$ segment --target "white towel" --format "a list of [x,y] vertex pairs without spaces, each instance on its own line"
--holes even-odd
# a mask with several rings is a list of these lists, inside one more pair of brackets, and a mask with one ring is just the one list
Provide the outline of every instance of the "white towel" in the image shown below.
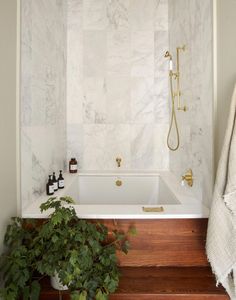
[[206,249],[208,258],[217,279],[217,283],[221,283],[225,288],[232,300],[236,300],[236,220],[236,84],[234,91],[231,104],[229,118],[223,147],[218,167],[213,197],[212,205],[209,218]]

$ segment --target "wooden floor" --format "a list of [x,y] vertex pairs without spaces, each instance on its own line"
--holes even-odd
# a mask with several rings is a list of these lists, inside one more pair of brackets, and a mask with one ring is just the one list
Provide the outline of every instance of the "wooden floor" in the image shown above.
[[[111,295],[109,299],[114,300],[132,300],[136,299],[145,300],[187,300],[185,299],[194,300],[205,300],[209,299],[220,300],[229,300],[224,291],[223,288],[217,288],[215,284],[215,280],[209,267],[135,267],[123,267],[121,270],[122,276],[121,276],[119,288],[115,294]],[[59,299],[58,291],[52,289],[48,280],[43,280],[43,288],[40,300]],[[69,296],[67,292],[62,292],[62,299],[69,300]]]

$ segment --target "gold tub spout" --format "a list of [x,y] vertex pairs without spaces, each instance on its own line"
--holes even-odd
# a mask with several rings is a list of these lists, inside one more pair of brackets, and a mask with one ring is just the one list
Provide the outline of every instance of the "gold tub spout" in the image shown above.
[[122,159],[119,157],[116,158],[117,167],[120,168],[121,166]]
[[164,208],[161,206],[159,207],[142,207],[142,210],[145,212],[164,212]]

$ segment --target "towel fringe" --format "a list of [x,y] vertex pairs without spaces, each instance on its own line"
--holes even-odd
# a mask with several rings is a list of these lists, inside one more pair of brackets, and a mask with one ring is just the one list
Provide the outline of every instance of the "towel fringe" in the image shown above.
[[216,270],[215,270],[210,258],[208,255],[208,252],[206,251],[207,260],[210,264],[212,271],[212,272],[214,275],[216,279],[216,285],[218,288],[219,284],[220,284],[224,286],[223,283],[230,275],[232,272],[236,267],[236,263],[235,261],[231,267],[230,267],[228,271],[226,271],[223,275],[219,277],[217,274]]

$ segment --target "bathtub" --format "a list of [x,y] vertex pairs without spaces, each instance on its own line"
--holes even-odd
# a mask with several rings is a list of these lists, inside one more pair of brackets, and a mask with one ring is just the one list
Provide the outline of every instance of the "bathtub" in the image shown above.
[[[194,197],[191,188],[185,186],[181,186],[180,181],[171,172],[137,172],[139,173],[119,171],[120,172],[105,172],[101,173],[95,172],[81,172],[78,174],[65,174],[65,188],[55,193],[54,196],[60,197],[63,196],[71,196],[75,201],[74,207],[79,218],[93,219],[151,219],[180,218],[204,218],[208,217],[208,210],[199,200]],[[47,218],[49,213],[40,213],[39,205],[47,200],[49,196],[43,195],[22,211],[22,217],[27,218]]]

